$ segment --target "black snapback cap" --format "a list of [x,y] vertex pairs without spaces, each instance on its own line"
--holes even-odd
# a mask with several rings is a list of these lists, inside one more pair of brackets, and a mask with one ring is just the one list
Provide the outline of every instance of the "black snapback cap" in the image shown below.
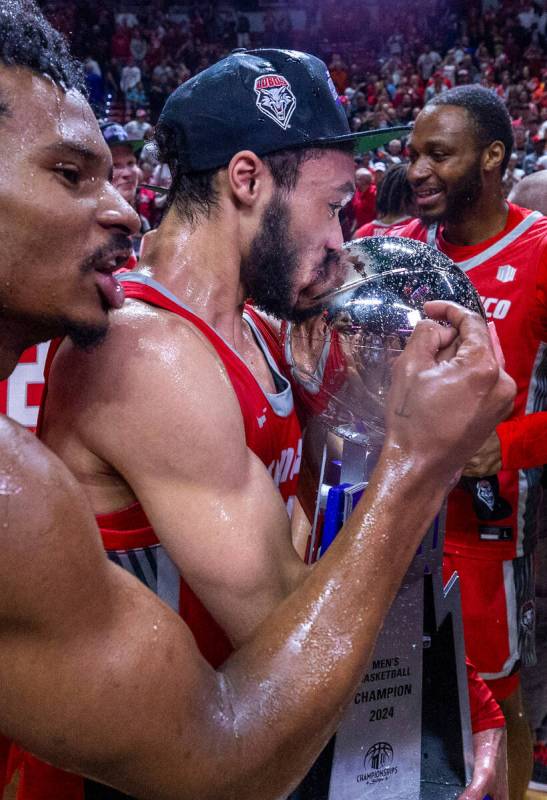
[[354,142],[356,154],[372,150],[393,139],[408,134],[411,129],[408,125],[362,132],[351,132],[346,115],[325,63],[312,55],[290,50],[262,49],[258,50],[238,50],[181,85],[169,96],[158,121],[175,131],[180,165],[185,172],[198,172],[226,166],[236,152],[248,149],[260,156],[288,148],[322,146],[346,141]]

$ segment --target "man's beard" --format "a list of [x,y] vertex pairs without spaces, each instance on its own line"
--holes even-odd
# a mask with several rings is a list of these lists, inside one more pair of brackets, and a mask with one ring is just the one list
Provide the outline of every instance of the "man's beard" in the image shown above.
[[108,329],[108,323],[100,326],[76,323],[70,320],[61,320],[61,325],[65,335],[69,337],[73,344],[80,350],[88,351],[100,345],[106,336]]
[[[278,318],[295,322],[302,322],[318,314],[323,305],[299,309],[294,304],[294,282],[300,263],[298,248],[289,235],[290,215],[288,204],[280,191],[276,191],[262,216],[260,232],[256,235],[251,245],[249,255],[241,262],[241,278],[247,295],[256,307]],[[320,266],[318,275],[326,277],[332,262],[338,263],[339,257],[337,253],[328,253]]]
[[[50,335],[43,338],[53,338],[59,336],[68,336],[77,348],[87,351],[96,347],[102,343],[108,331],[108,318],[99,324],[80,321],[72,319],[66,314],[53,320],[44,320],[44,325],[52,328]],[[108,244],[98,248],[83,260],[79,266],[79,270],[83,274],[93,271],[97,265],[118,251],[131,251],[131,241],[128,235],[121,234],[113,234]],[[107,315],[112,309],[107,304],[99,292],[99,301],[104,311]]]
[[483,188],[480,163],[479,157],[455,187],[445,193],[446,205],[444,211],[439,214],[420,213],[419,218],[427,226],[440,222],[445,223],[458,223],[474,207],[480,197]]

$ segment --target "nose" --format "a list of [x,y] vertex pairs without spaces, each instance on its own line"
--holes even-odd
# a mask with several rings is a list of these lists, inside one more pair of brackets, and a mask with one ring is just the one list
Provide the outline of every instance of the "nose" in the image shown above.
[[407,165],[407,180],[412,184],[421,182],[429,176],[430,170],[428,159],[424,157],[420,156]]
[[139,216],[131,206],[124,199],[111,183],[107,183],[99,205],[98,220],[101,225],[108,228],[116,228],[123,233],[127,235],[133,235],[139,232],[141,225]]
[[342,229],[339,219],[335,217],[328,231],[327,241],[325,243],[325,249],[328,251],[333,251],[340,252],[344,241]]

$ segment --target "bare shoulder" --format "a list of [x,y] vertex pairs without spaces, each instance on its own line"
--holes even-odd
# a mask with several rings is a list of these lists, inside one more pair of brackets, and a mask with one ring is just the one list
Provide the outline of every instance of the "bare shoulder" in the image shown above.
[[66,596],[95,570],[97,580],[101,570],[102,556],[99,537],[87,502],[73,477],[61,461],[34,436],[17,424],[2,416],[0,420],[0,536],[2,544],[2,558],[0,562],[0,603],[3,616],[13,614],[17,619],[34,607],[40,618],[58,602],[64,602]]
[[74,480],[68,471],[57,457],[41,443],[39,439],[21,426],[4,416],[0,416],[0,502],[3,506],[2,512],[3,530],[9,534],[11,516],[6,517],[5,511],[11,513],[25,510],[25,517],[29,522],[34,514],[40,514],[45,522],[49,511],[55,508],[60,499],[73,491],[78,491]]
[[130,451],[145,448],[150,456],[156,452],[164,460],[172,448],[177,450],[177,462],[183,460],[185,448],[190,455],[213,453],[218,445],[218,431],[223,430],[223,441],[228,449],[245,447],[244,426],[238,401],[222,361],[209,341],[191,324],[176,315],[130,300],[119,312],[113,313],[109,331],[104,342],[90,352],[79,351],[69,342],[64,342],[53,363],[46,409],[46,431],[49,441],[53,442],[56,436],[73,436],[75,430],[86,448],[117,468],[119,459]]

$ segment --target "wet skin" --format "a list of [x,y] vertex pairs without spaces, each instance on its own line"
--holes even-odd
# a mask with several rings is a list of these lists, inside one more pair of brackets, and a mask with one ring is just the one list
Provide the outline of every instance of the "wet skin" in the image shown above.
[[[380,626],[409,563],[454,474],[470,456],[469,442],[480,442],[511,406],[514,387],[497,367],[481,320],[441,303],[430,312],[451,321],[453,329],[421,324],[397,366],[391,409],[407,397],[408,417],[388,413],[388,437],[375,476],[352,519],[309,578],[291,595],[217,673],[203,661],[185,624],[139,583],[106,560],[90,508],[72,475],[41,442],[5,418],[0,419],[0,472],[3,556],[0,562],[0,730],[50,762],[113,784],[125,792],[162,800],[251,800],[284,797],[303,775],[334,730],[371,653]],[[0,182],[1,228],[10,244],[0,265],[2,292],[1,374],[9,374],[14,352],[62,328],[59,318],[103,324],[106,317],[103,279],[80,267],[99,248],[107,245],[113,233],[133,233],[137,220],[108,184],[109,156],[83,99],[63,94],[41,78],[9,69],[1,71],[2,84],[24,122],[26,158],[13,153]],[[83,165],[71,147],[44,164],[41,134],[44,112],[50,113],[57,143],[59,131],[77,133],[96,154]],[[460,334],[457,357],[437,365],[436,354]],[[8,152],[13,139],[12,118],[0,124]],[[32,177],[50,198],[36,197],[36,210],[28,203],[28,193],[35,191]],[[238,238],[247,243],[257,223],[238,227]],[[235,318],[217,305],[215,313],[222,325]],[[315,241],[311,273],[323,248]],[[224,380],[209,358],[211,379]],[[189,292],[196,302],[204,302],[203,294]],[[167,251],[181,246],[168,238]],[[65,101],[75,112],[65,117]],[[132,337],[132,353],[142,342]]]
[[[79,93],[72,91],[65,94],[53,84],[18,68],[0,70],[0,91],[10,110],[0,121],[3,155],[0,171],[0,232],[5,252],[10,255],[3,263],[0,297],[3,307],[3,348],[20,340],[24,347],[31,337],[45,339],[64,331],[64,321],[83,326],[106,326],[108,309],[121,301],[121,295],[109,274],[127,257],[128,245],[127,236],[138,228],[138,218],[110,184],[111,158],[89,106]],[[28,102],[20,103],[20,96],[26,97]]]

